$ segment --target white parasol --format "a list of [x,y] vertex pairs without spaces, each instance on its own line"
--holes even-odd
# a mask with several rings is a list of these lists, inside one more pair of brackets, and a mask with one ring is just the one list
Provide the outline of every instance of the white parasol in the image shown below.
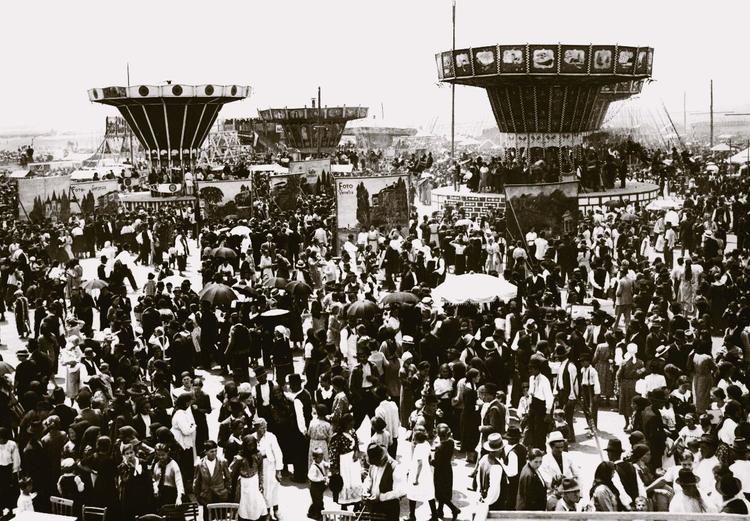
[[478,304],[491,302],[496,299],[507,301],[516,297],[518,288],[504,279],[484,274],[465,274],[449,278],[443,283],[436,287],[432,292],[433,300],[441,299],[450,303],[455,304],[468,302]]

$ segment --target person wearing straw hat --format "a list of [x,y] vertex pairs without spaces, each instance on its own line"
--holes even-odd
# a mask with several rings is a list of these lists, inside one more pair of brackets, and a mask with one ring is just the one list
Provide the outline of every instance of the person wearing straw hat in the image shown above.
[[482,446],[482,450],[486,453],[480,460],[478,464],[477,479],[478,487],[480,494],[480,501],[488,506],[489,510],[499,510],[503,508],[500,499],[505,471],[501,458],[501,454],[504,444],[501,434],[495,432],[488,435],[487,439]]
[[565,450],[566,446],[566,439],[560,431],[552,431],[547,440],[549,450],[543,457],[542,464],[539,470],[549,487],[556,476],[561,475],[566,478],[578,478],[580,473],[570,454]]

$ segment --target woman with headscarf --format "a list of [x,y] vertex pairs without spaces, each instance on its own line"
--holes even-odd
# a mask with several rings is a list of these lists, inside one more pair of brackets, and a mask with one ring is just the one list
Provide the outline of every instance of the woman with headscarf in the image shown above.
[[608,461],[604,461],[597,466],[594,476],[594,480],[590,490],[590,498],[595,511],[600,512],[611,512],[622,511],[623,507],[619,499],[619,494],[612,481],[615,471],[615,467],[614,463]]
[[257,430],[253,435],[257,441],[258,452],[262,458],[262,478],[261,476],[262,489],[270,519],[277,519],[281,473],[283,466],[283,456],[276,437],[273,433],[268,432],[266,420],[257,416],[252,423]]
[[622,364],[619,369],[616,376],[616,380],[619,390],[619,406],[618,411],[625,419],[628,423],[632,412],[632,407],[631,403],[634,396],[636,396],[636,382],[641,376],[644,370],[644,363],[637,358],[638,346],[633,343],[627,344],[627,351],[624,355]]

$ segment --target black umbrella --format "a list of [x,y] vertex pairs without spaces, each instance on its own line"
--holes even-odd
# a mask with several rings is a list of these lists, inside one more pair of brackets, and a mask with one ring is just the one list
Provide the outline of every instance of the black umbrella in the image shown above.
[[236,291],[248,297],[257,297],[261,295],[256,289],[249,286],[243,283],[238,283],[231,287]]
[[285,289],[288,283],[287,279],[279,277],[270,277],[264,281],[263,284],[264,287],[269,288]]
[[385,295],[381,300],[381,304],[386,305],[390,304],[413,305],[417,304],[419,302],[419,298],[415,294],[408,292],[393,292]]
[[364,301],[359,301],[355,302],[349,306],[346,313],[348,317],[355,318],[371,318],[377,314],[380,311],[377,305],[371,301],[366,300]]
[[238,299],[237,295],[232,288],[225,284],[217,283],[209,283],[203,288],[199,294],[200,300],[207,301],[215,305],[226,305]]
[[229,259],[233,259],[237,257],[237,253],[233,249],[225,247],[219,247],[211,250],[211,256],[217,258]]
[[288,283],[285,287],[286,291],[292,295],[302,297],[307,297],[312,294],[312,290],[309,285],[301,281],[293,281]]

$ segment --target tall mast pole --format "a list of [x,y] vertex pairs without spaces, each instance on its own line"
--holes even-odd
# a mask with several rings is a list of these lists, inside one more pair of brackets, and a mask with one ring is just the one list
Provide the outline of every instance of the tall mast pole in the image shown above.
[[317,148],[317,156],[320,157],[321,153],[321,144],[323,128],[322,125],[322,112],[323,108],[321,102],[321,88],[319,85],[317,95],[318,93],[318,124],[317,143],[318,141]]
[[[451,82],[451,159],[454,159],[455,151],[455,83]],[[456,39],[456,1],[452,0],[452,51],[455,51]],[[454,59],[452,53],[451,59]]]
[[[133,143],[132,138],[132,131],[129,127],[126,122],[125,128],[128,134],[129,141],[130,157],[131,168],[135,168],[134,161]],[[130,80],[129,63],[130,62],[126,63],[127,79],[127,84],[130,88]]]
[[710,80],[710,147],[713,147],[714,143],[714,110],[713,87],[713,80]]

